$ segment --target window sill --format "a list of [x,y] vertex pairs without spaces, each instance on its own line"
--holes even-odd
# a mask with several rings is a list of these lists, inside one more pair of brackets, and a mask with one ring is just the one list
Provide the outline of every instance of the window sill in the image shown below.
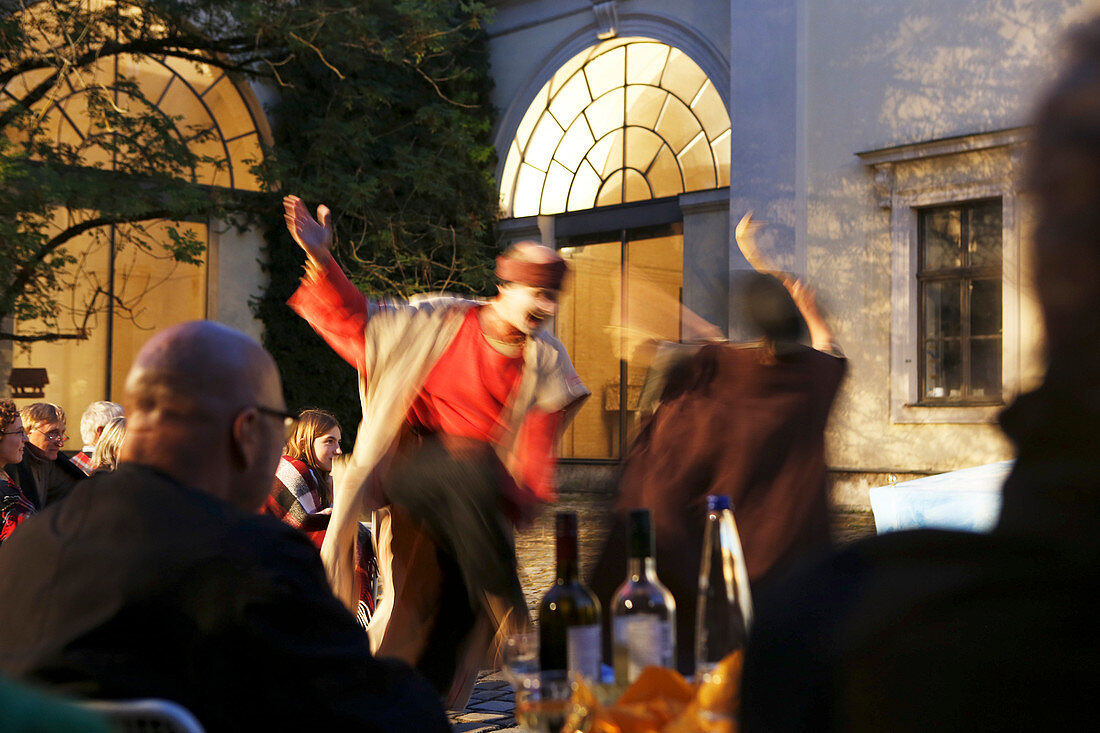
[[939,423],[978,424],[995,424],[1000,413],[1004,408],[1004,403],[977,405],[926,404],[910,404],[902,403],[894,405],[892,419],[894,423],[928,424]]

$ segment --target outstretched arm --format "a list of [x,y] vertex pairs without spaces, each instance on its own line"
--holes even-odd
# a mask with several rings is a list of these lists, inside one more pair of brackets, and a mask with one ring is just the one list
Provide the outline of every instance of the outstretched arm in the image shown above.
[[811,340],[812,347],[816,350],[834,354],[840,357],[841,353],[839,346],[835,343],[833,333],[818,309],[816,303],[816,297],[814,291],[801,280],[785,277],[781,280],[790,293],[795,303],[807,324]]
[[332,231],[330,210],[322,204],[317,210],[318,219],[314,219],[300,198],[292,195],[284,198],[284,216],[291,236],[307,255],[306,277],[287,303],[314,328],[338,354],[360,371],[364,370],[364,329],[367,318],[367,305],[365,297],[348,280],[331,255]]

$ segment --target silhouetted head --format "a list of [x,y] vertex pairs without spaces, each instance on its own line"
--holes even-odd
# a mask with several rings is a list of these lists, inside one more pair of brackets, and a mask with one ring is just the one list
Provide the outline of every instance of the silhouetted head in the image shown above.
[[128,419],[120,460],[153,466],[186,485],[210,493],[251,512],[258,510],[269,492],[285,436],[285,408],[278,371],[272,358],[261,346],[242,333],[211,321],[194,321],[173,326],[155,335],[139,352],[126,379],[123,402]]
[[1100,375],[1100,253],[1100,19],[1095,19],[1071,32],[1068,62],[1039,107],[1027,177],[1036,205],[1037,223],[1035,237],[1036,282],[1045,322],[1051,366],[1064,362],[1067,374],[1076,374],[1086,379]]
[[806,325],[787,288],[773,275],[755,272],[739,273],[736,289],[739,311],[743,316],[751,336],[755,338],[763,337],[777,346],[788,346],[798,344],[806,337]]

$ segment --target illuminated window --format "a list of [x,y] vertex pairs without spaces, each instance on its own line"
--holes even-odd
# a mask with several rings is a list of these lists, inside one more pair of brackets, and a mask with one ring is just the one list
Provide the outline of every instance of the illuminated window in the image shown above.
[[[196,183],[235,189],[259,190],[259,183],[249,169],[262,158],[259,133],[249,109],[239,91],[225,72],[210,65],[175,59],[125,56],[118,58],[120,64],[103,64],[104,68],[94,68],[91,76],[67,79],[44,107],[38,129],[46,131],[56,142],[70,145],[78,154],[81,165],[111,170],[111,156],[98,141],[107,133],[91,124],[87,112],[87,89],[100,84],[115,90],[115,103],[124,109],[155,110],[172,126],[173,132],[199,159],[190,176]],[[38,75],[24,74],[12,80],[0,93],[0,104],[8,104],[35,84]],[[117,84],[121,78],[138,86],[140,97],[127,86]]]
[[729,185],[730,119],[720,95],[700,67],[682,52],[663,43],[639,38],[619,38],[598,45],[570,59],[541,89],[521,121],[506,158],[501,187],[501,208],[505,218],[568,212],[658,198]]
[[[119,398],[124,376],[136,351],[156,332],[174,323],[208,316],[207,257],[197,264],[179,263],[161,251],[128,245],[128,228],[140,228],[152,242],[169,240],[169,228],[206,243],[209,238],[207,222],[168,222],[159,220],[91,229],[65,245],[74,262],[57,276],[67,287],[59,305],[61,330],[86,330],[87,339],[34,343],[12,355],[15,364],[47,367],[51,380],[46,397],[78,416],[91,400]],[[115,168],[107,143],[111,134],[89,110],[92,98],[106,90],[115,109],[143,114],[152,111],[197,158],[196,165],[178,175],[201,185],[255,191],[261,186],[249,168],[262,160],[260,121],[231,77],[213,65],[158,56],[115,56],[70,71],[34,109],[35,133],[72,150],[76,165],[104,170]],[[51,13],[50,4],[28,4],[17,16],[35,27],[31,42],[48,46],[56,41],[56,28],[44,17],[34,16],[38,8]],[[12,104],[51,72],[40,70],[14,77],[0,88],[0,110]],[[94,215],[90,211],[58,208],[54,217],[59,230]],[[15,330],[44,331],[44,323],[16,323]],[[79,434],[70,427],[69,449],[79,449]],[[96,8],[109,5],[113,0],[88,0]],[[127,6],[122,12],[141,12],[137,6]]]

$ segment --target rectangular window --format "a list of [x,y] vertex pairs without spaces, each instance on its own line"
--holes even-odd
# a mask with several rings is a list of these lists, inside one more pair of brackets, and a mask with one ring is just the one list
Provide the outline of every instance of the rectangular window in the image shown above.
[[682,223],[586,236],[559,237],[560,252],[570,264],[571,274],[555,320],[556,334],[566,348],[578,373],[592,392],[592,397],[585,403],[561,438],[559,456],[564,459],[587,461],[619,460],[625,453],[638,428],[638,405],[655,343],[681,340],[680,304],[683,285],[683,244]]
[[918,250],[919,403],[925,405],[988,405],[1002,403],[1002,203],[999,198],[918,209]]

